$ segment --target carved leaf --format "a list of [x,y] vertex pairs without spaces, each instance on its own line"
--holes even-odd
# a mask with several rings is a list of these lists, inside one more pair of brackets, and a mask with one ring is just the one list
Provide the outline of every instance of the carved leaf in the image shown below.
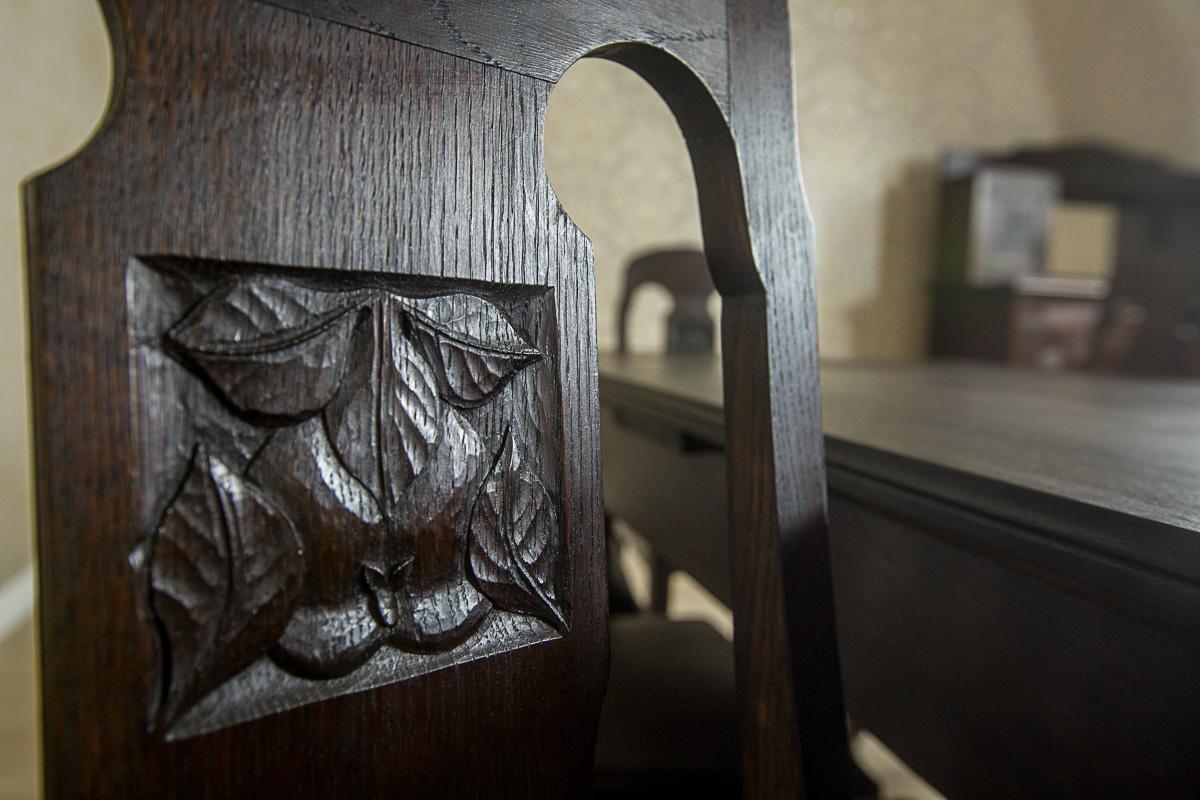
[[296,610],[282,635],[271,651],[271,657],[283,668],[300,676],[319,679],[337,678],[350,674],[367,662],[383,643],[383,634],[369,606],[368,598],[361,593],[352,600],[334,605],[301,607]]
[[500,608],[537,616],[563,632],[567,627],[564,611],[556,597],[554,582],[558,566],[559,526],[553,502],[540,482],[523,467],[510,432],[505,437],[501,452],[485,481],[472,511],[470,526],[469,564],[481,591]]
[[[389,626],[387,644],[413,652],[430,652],[451,647],[469,638],[491,605],[466,576],[466,552],[471,505],[483,476],[491,464],[486,446],[469,420],[451,407],[443,416],[442,430],[428,465],[392,511],[401,553],[413,555],[411,562],[401,561],[402,571],[383,569],[386,563],[380,561],[378,573],[391,575],[391,595],[375,593],[395,605],[397,623]],[[377,599],[376,609],[384,607]]]
[[303,578],[304,560],[301,542],[291,521],[254,485],[242,479],[202,448],[197,449],[181,490],[167,510],[154,536],[150,568],[151,602],[166,639],[169,662],[169,683],[163,715],[169,722],[199,698],[239,672],[268,650],[282,633],[297,602]]
[[413,335],[421,344],[429,361],[433,365],[442,397],[455,405],[468,408],[480,405],[503,386],[516,372],[540,359],[542,354],[522,338],[498,309],[490,303],[473,295],[457,294],[409,301]]
[[434,375],[413,344],[402,335],[403,310],[399,301],[388,297],[375,306],[375,345],[371,348],[359,348],[342,392],[335,396],[325,412],[337,453],[349,471],[368,488],[385,508],[392,508],[412,481],[425,468],[438,433],[443,407],[438,397]]
[[277,277],[256,276],[214,291],[167,333],[168,342],[208,378],[230,405],[243,413],[294,421],[310,417],[326,405],[342,383],[356,338],[355,332],[365,321],[364,305],[373,294],[369,291],[322,291]]
[[261,485],[270,487],[273,499],[297,521],[307,564],[304,585],[300,600],[301,606],[338,604],[359,594],[361,564],[365,561],[380,558],[385,545],[386,525],[382,512],[371,493],[339,461],[328,438],[323,418],[315,417],[297,425],[273,431],[270,441],[258,452],[246,475]]

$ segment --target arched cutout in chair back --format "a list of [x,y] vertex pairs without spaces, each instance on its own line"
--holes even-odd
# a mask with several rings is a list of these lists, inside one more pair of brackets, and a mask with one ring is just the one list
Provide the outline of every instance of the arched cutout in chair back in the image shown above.
[[657,90],[674,113],[687,142],[695,176],[706,256],[723,302],[722,334],[736,653],[744,777],[748,796],[764,796],[782,785],[815,797],[849,797],[849,763],[832,599],[820,415],[810,219],[800,177],[793,110],[790,41],[785,4],[776,0],[729,4],[728,107],[726,111],[695,71],[673,54],[644,43],[614,44],[592,52],[633,69]]

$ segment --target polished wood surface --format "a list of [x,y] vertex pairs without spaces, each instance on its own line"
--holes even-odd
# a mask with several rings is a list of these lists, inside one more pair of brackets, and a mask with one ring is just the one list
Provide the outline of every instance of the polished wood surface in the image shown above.
[[601,521],[593,267],[590,245],[560,209],[542,166],[542,120],[554,80],[585,54],[620,61],[654,85],[678,119],[694,161],[707,260],[725,301],[726,423],[745,446],[728,460],[738,513],[737,665],[743,777],[749,797],[846,797],[849,771],[832,602],[820,443],[811,241],[795,146],[788,17],[784,0],[623,3],[568,0],[526,7],[472,0],[433,3],[207,0],[102,0],[116,51],[115,101],[95,138],[76,156],[26,186],[47,796],[345,796],[566,797],[586,793],[607,662]]
[[[50,797],[573,796],[587,791],[607,658],[590,247],[560,214],[541,160],[541,120],[551,88],[543,82],[255,2],[131,2],[104,4],[117,44],[117,100],[97,137],[79,156],[29,184],[27,200],[37,465],[45,787]],[[466,537],[478,493],[510,498],[483,536]],[[536,545],[519,565],[512,556],[518,503]],[[488,489],[485,472],[508,488]]]
[[[332,21],[547,82],[556,82],[575,61],[613,43],[644,43],[675,55],[708,84],[716,101],[724,108],[728,98],[728,22],[724,0],[625,0],[621,3],[592,0],[557,0],[553,3],[516,4],[479,0],[428,3],[396,2],[392,0],[263,0],[270,3]],[[764,4],[750,13],[761,14],[767,24],[777,21],[777,8]]]
[[[1113,377],[1050,374],[967,364],[857,365],[831,363],[822,366],[823,426],[832,464],[845,461],[838,454],[859,447],[911,461],[914,468],[952,471],[1114,514],[1124,515],[1182,546],[1200,539],[1200,506],[1195,501],[1200,474],[1200,383],[1184,381],[1142,381]],[[651,409],[678,416],[682,428],[712,443],[723,443],[721,363],[705,356],[604,355],[600,356],[601,392],[606,399],[646,399]],[[1200,576],[1200,563],[1173,563],[1164,555],[1159,564],[1192,576]],[[1130,558],[1145,557],[1146,541],[1130,540]],[[896,473],[891,479],[905,484],[911,477]]]
[[[1200,518],[1194,500],[1200,476],[1200,385],[1037,373],[953,364],[886,366],[830,364],[822,372],[835,590],[848,707],[854,717],[949,797],[1025,798],[1161,796],[1200,789],[1200,769],[1188,749],[1199,734],[1200,652]],[[650,536],[654,546],[728,603],[730,597],[719,364],[709,357],[601,355],[601,393],[606,505]]]

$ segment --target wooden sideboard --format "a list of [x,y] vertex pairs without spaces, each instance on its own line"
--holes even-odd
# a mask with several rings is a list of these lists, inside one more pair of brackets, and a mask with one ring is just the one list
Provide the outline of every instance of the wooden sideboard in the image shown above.
[[1002,286],[976,287],[958,284],[939,284],[933,288],[933,319],[930,343],[932,357],[939,359],[967,359],[993,362],[1015,367],[1053,369],[1083,369],[1092,366],[1097,357],[1097,337],[1104,315],[1109,289],[1107,282],[1099,279],[1025,276]]
[[[1194,797],[1200,795],[1200,429],[1200,385],[1040,373],[943,363],[917,366],[827,366],[822,375],[836,601],[847,702],[853,716],[950,798]],[[726,603],[730,601],[721,374],[719,360],[701,356],[602,356],[600,364],[605,497],[609,510],[641,531],[670,562],[689,572]]]
[[[942,199],[938,240],[938,277],[932,292],[931,356],[1002,362],[1011,366],[1101,370],[1107,373],[1200,377],[1200,225],[1200,174],[1132,153],[1094,144],[1080,143],[1002,153],[950,152],[942,160]],[[1112,263],[1106,279],[1047,274],[1051,210],[1058,202],[1102,205],[1114,214]]]

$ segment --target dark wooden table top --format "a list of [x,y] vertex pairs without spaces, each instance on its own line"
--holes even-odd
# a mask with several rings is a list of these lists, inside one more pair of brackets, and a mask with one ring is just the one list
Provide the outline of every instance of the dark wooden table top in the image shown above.
[[[831,549],[845,696],[854,717],[949,797],[1009,798],[1068,797],[1196,796],[1196,668],[1200,631],[1200,385],[1040,373],[964,364],[939,363],[901,366],[827,364],[822,370]],[[730,548],[721,506],[723,423],[721,369],[713,357],[603,356],[599,362],[607,503],[645,534],[664,557],[724,598],[729,595],[723,554]]]
[[[1066,547],[1081,547],[1171,580],[1200,581],[1200,383],[1132,380],[1123,378],[1030,372],[960,363],[881,365],[829,363],[822,367],[823,414],[831,487],[858,475],[931,496],[1028,529],[1044,530]],[[600,355],[602,403],[642,408],[702,441],[723,443],[721,362],[712,356]]]

